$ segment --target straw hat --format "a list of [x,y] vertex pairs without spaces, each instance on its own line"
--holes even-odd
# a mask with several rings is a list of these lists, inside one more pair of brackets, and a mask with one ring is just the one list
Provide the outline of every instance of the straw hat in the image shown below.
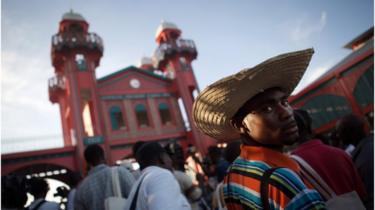
[[241,137],[238,132],[231,124],[230,120],[244,103],[257,94],[269,88],[278,87],[290,95],[301,79],[315,51],[311,48],[305,50],[287,53],[271,58],[252,68],[245,69],[235,74],[224,78],[210,85],[201,92],[196,99],[193,105],[193,119],[197,127],[206,134],[218,140],[229,140]]

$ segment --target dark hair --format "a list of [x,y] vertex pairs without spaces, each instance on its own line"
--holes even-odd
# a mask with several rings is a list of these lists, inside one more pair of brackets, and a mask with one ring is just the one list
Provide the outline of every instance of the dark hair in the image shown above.
[[302,109],[295,109],[293,113],[299,132],[300,137],[313,134],[312,133],[312,119],[307,111]]
[[160,158],[163,153],[167,154],[165,150],[159,143],[155,142],[150,142],[142,145],[138,150],[136,154],[136,158],[140,166],[140,168],[141,170],[149,166],[156,165],[160,159]]
[[80,172],[72,172],[68,174],[68,178],[70,187],[73,188],[77,186],[82,179],[82,176]]
[[34,196],[35,198],[39,198],[43,197],[44,198],[49,190],[49,186],[46,180],[42,178],[36,177],[32,177],[27,181],[28,185],[28,192]]
[[337,128],[337,132],[338,136],[343,143],[346,144],[352,144],[357,145],[358,142],[366,136],[366,134],[364,128],[365,124],[364,120],[360,118],[360,117],[353,114],[350,114],[345,116],[339,120]]
[[222,152],[219,147],[215,146],[210,146],[208,149],[208,154],[211,159],[212,162],[215,163],[217,162],[222,155]]
[[182,171],[185,171],[185,166],[184,168],[185,162],[184,152],[182,147],[178,142],[172,141],[174,142],[169,142],[168,144],[164,146],[164,148],[172,160],[174,169]]
[[135,157],[137,152],[140,148],[140,147],[147,142],[144,141],[137,141],[137,142],[133,144],[132,149],[133,156]]
[[2,176],[1,185],[2,190],[1,191],[1,203],[3,208],[15,208],[22,209],[26,203],[27,201],[26,182],[26,178],[15,175],[5,175],[7,176]]
[[87,146],[84,152],[84,155],[86,162],[92,165],[96,165],[102,160],[104,160],[104,151],[101,146],[98,145],[98,144],[95,144]]
[[225,159],[230,163],[232,163],[240,154],[241,149],[240,151],[241,140],[236,140],[227,144],[227,147],[225,148],[224,155]]

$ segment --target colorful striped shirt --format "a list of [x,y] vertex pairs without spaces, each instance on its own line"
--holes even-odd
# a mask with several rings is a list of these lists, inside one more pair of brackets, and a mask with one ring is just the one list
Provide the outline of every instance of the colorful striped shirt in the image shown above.
[[253,209],[263,209],[260,192],[261,179],[264,172],[268,169],[275,167],[282,167],[275,170],[270,177],[268,191],[269,203],[270,209],[291,209],[295,210],[308,209],[326,209],[324,202],[318,192],[307,188],[297,174],[299,171],[299,167],[295,162],[285,155],[279,152],[267,148],[247,146],[241,145],[241,154],[233,163],[227,176],[224,180],[224,197],[228,210]]

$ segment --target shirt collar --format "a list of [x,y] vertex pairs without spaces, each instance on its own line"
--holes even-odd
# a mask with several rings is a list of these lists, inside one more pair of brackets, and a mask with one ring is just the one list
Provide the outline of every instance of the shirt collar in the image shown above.
[[264,162],[274,167],[283,167],[288,168],[296,172],[299,172],[299,166],[290,158],[286,155],[282,153],[268,148],[256,146],[251,146],[241,145],[241,152],[240,156],[245,159],[249,160],[260,161]]

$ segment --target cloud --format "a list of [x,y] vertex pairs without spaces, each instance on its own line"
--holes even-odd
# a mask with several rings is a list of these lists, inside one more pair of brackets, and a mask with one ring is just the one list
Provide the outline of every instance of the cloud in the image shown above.
[[283,26],[287,28],[288,37],[295,43],[302,43],[309,39],[314,35],[323,31],[324,27],[326,26],[327,20],[327,12],[323,11],[320,16],[319,20],[317,21],[312,21],[306,18],[300,18],[296,20],[292,21],[289,22],[284,25]]
[[[1,107],[1,135],[2,139],[24,136],[30,137],[43,134],[47,135],[61,133],[59,113],[56,105],[52,105],[48,99],[48,88],[47,84],[48,80],[53,74],[53,68],[50,63],[49,50],[49,45],[40,45],[40,37],[37,32],[33,32],[27,24],[14,24],[8,19],[4,19],[3,32],[1,74]],[[3,152],[9,147],[5,146]]]
[[2,105],[21,105],[34,107],[42,111],[47,111],[45,105],[50,105],[47,98],[47,82],[48,76],[53,74],[45,70],[49,69],[53,72],[51,67],[47,67],[47,62],[42,60],[44,58],[37,55],[35,57],[22,55],[15,52],[8,52],[6,51],[2,53]]

